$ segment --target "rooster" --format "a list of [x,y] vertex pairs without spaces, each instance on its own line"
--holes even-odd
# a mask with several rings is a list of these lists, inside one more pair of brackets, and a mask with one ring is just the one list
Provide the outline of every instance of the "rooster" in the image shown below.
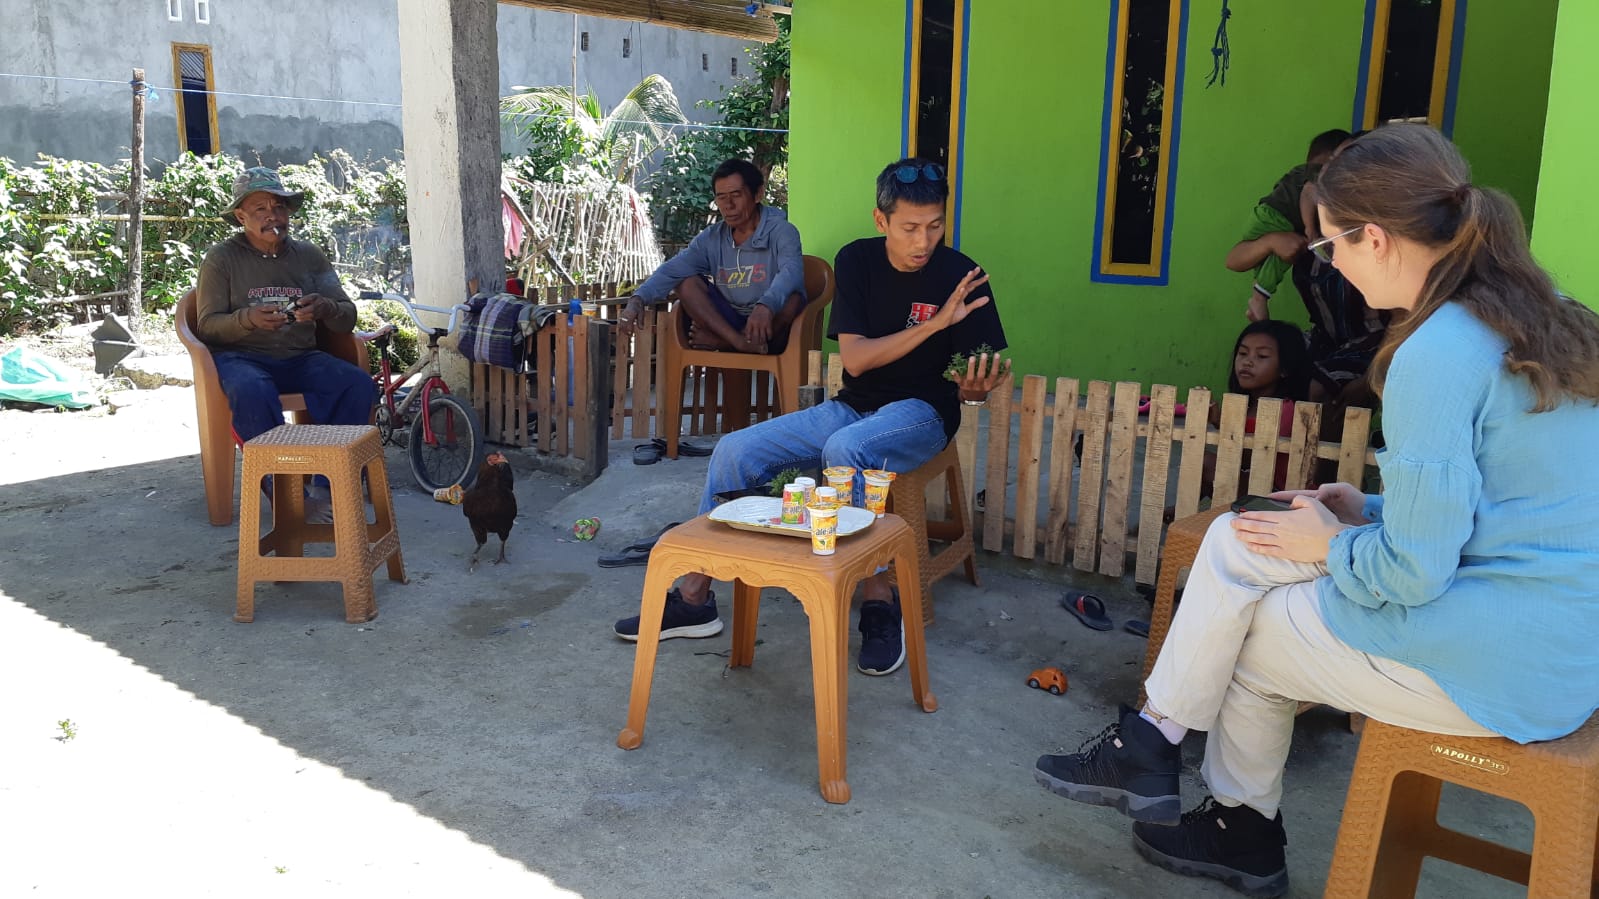
[[503,454],[495,452],[488,455],[478,472],[475,482],[464,494],[462,501],[463,513],[469,521],[476,543],[468,570],[475,570],[479,554],[490,532],[496,533],[501,541],[500,553],[494,564],[506,561],[506,542],[518,510],[513,488],[513,473],[509,463]]

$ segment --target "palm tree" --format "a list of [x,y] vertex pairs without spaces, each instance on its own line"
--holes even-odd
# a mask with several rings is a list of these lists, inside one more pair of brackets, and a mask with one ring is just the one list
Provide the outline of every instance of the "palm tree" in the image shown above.
[[579,97],[569,86],[528,87],[514,86],[515,93],[501,99],[502,114],[509,116],[555,116],[568,119],[576,126],[599,166],[618,182],[630,181],[640,164],[654,152],[672,139],[673,127],[687,123],[669,80],[658,74],[651,74],[629,91],[609,113],[604,112],[592,89]]

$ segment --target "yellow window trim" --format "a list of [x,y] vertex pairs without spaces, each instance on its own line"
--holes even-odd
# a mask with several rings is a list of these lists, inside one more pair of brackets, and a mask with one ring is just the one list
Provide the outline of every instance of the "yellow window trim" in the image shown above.
[[1147,264],[1115,263],[1111,261],[1120,159],[1121,113],[1124,97],[1124,83],[1130,0],[1118,0],[1118,29],[1114,67],[1115,78],[1111,90],[1111,126],[1105,136],[1105,157],[1107,161],[1104,224],[1101,240],[1099,273],[1104,275],[1149,278],[1161,277],[1166,237],[1167,194],[1170,188],[1170,152],[1179,66],[1178,54],[1181,46],[1182,0],[1169,0],[1169,14],[1166,64],[1163,87],[1161,156],[1156,184],[1150,260]]
[[[954,0],[953,52],[950,97],[949,156],[946,167],[947,187],[945,244],[951,244],[955,233],[954,225],[956,193],[955,180],[959,165],[961,90],[964,60],[962,50],[966,25],[966,0]],[[912,30],[910,53],[911,64],[909,87],[912,113],[909,117],[907,147],[911,155],[915,156],[919,141],[919,113],[921,97],[920,69],[924,0],[913,0],[912,15],[915,26]]]
[[[1457,0],[1440,0],[1439,24],[1427,122],[1435,127],[1442,128],[1445,120],[1450,67],[1454,50],[1453,39]],[[1377,127],[1382,89],[1387,36],[1392,0],[1376,0],[1367,83],[1366,105],[1363,117],[1363,129]]]
[[[188,150],[185,105],[182,100],[183,88],[181,56],[182,52],[194,52],[203,55],[205,67],[206,91],[216,91],[211,52],[209,45],[181,43],[174,42],[172,46],[173,82],[176,94],[177,124],[180,151]],[[205,96],[208,114],[208,122],[213,154],[221,152],[215,93],[209,93]]]

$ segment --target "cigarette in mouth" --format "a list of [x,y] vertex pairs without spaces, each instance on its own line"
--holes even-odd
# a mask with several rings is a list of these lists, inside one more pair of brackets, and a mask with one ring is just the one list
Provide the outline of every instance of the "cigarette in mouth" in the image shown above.
[[271,228],[272,234],[280,236],[283,232],[283,228],[280,226],[274,226]]

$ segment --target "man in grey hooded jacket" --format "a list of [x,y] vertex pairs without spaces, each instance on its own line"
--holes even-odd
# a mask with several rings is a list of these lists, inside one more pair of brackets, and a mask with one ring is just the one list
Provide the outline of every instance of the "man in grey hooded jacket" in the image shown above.
[[690,319],[689,340],[695,347],[757,353],[782,352],[791,324],[806,304],[800,235],[782,211],[759,203],[765,181],[758,167],[743,159],[729,159],[717,167],[712,176],[715,204],[723,220],[700,232],[687,247],[662,265],[631,297],[620,320],[625,335],[641,321],[644,305],[662,302],[674,289]]

